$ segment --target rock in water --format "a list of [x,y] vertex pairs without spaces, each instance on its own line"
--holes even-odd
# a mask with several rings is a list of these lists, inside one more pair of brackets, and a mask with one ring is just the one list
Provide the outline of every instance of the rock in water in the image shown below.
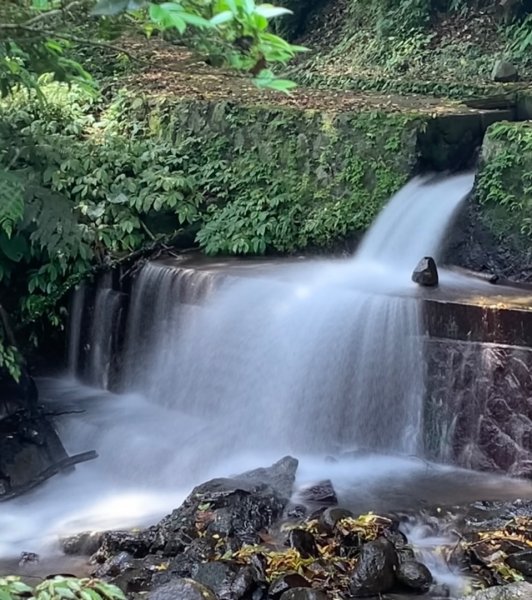
[[298,573],[294,572],[288,572],[273,581],[270,586],[268,593],[269,597],[277,600],[287,592],[292,589],[296,589],[311,588],[311,583]]
[[320,556],[315,541],[314,536],[308,531],[296,528],[290,531],[287,542],[289,546],[297,550],[300,554],[302,558],[306,558]]
[[462,600],[528,600],[532,599],[532,584],[525,582],[519,582],[507,585],[494,587],[484,590],[480,590],[473,594],[463,598]]
[[320,517],[319,522],[320,527],[325,531],[332,532],[340,520],[348,518],[354,518],[354,515],[350,510],[339,507],[330,507],[325,510]]
[[285,456],[270,467],[266,468],[260,468],[246,472],[238,476],[238,478],[265,484],[269,485],[274,491],[282,497],[287,499],[291,498],[293,486],[298,465],[298,460],[290,456]]
[[240,567],[224,562],[210,562],[196,564],[192,570],[192,576],[195,581],[213,591],[219,600],[238,600],[249,597],[249,593],[256,587],[252,569],[249,567]]
[[313,589],[309,588],[294,588],[283,593],[280,600],[328,600],[328,596],[324,593],[318,590]]
[[153,591],[147,596],[147,600],[217,600],[213,592],[208,588],[191,579],[177,579],[168,583]]
[[333,506],[338,504],[337,496],[332,483],[330,480],[324,480],[304,490],[301,495],[302,499],[306,504],[315,505],[315,504],[323,506]]
[[518,571],[526,577],[532,577],[532,551],[525,551],[512,554],[506,558],[506,563],[512,568]]
[[387,540],[382,537],[374,541],[366,543],[362,548],[358,564],[356,565],[350,586],[350,592],[355,597],[368,597],[373,596],[390,591],[394,586],[396,578],[395,574],[398,566],[398,560],[396,552],[392,544]]
[[405,561],[399,565],[396,575],[398,582],[411,590],[419,592],[425,592],[429,590],[433,580],[432,576],[428,568],[423,564],[416,561]]
[[214,534],[220,537],[234,550],[244,543],[259,543],[259,531],[269,527],[281,517],[292,491],[292,486],[297,468],[297,460],[287,456],[267,469],[259,469],[239,475],[234,478],[221,478],[212,480],[196,487],[182,505],[158,524],[156,528],[157,542],[152,546],[152,550],[163,550],[164,555],[176,555],[189,545],[191,539],[198,538],[197,522],[201,521],[205,537],[198,540],[211,539]]
[[432,257],[424,257],[417,265],[412,274],[412,281],[422,286],[437,286],[439,282],[438,272],[436,264]]
[[518,72],[515,66],[511,63],[507,61],[503,60],[498,60],[495,64],[493,68],[491,76],[493,81],[500,82],[513,82],[517,81],[519,77]]
[[103,542],[103,534],[100,532],[83,532],[61,539],[60,541],[63,552],[68,555],[82,555],[89,556],[95,553],[99,549]]

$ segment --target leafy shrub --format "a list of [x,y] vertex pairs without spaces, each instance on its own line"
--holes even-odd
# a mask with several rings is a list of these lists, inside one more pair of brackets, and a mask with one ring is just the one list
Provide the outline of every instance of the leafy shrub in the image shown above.
[[125,596],[121,590],[115,586],[95,579],[86,578],[82,579],[58,576],[44,581],[33,589],[21,581],[19,577],[8,576],[0,578],[0,600],[20,600],[24,599],[33,600],[126,600]]
[[519,243],[525,248],[530,249],[532,240],[532,127],[527,123],[501,123],[492,125],[489,129],[483,152],[483,164],[479,172],[478,185],[478,198],[485,207],[485,224],[502,239],[515,238],[514,232],[520,232],[522,237]]

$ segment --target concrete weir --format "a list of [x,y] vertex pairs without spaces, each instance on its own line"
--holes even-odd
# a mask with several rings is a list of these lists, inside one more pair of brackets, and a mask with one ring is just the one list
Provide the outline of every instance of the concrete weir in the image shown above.
[[[440,286],[432,289],[412,287],[412,300],[418,299],[421,309],[425,382],[423,421],[423,452],[428,458],[474,469],[504,472],[519,476],[532,474],[532,296],[529,289],[488,284],[473,277],[458,276],[452,271],[443,270]],[[154,264],[175,271],[172,287],[165,290],[165,298],[157,298],[154,290],[154,311],[157,301],[183,306],[184,316],[189,314],[187,307],[200,308],[216,290],[232,281],[253,278],[291,281],[292,266],[298,270],[312,267],[315,261],[302,258],[265,260],[211,259],[195,255],[161,258]],[[120,389],[120,377],[128,360],[124,336],[119,319],[113,323],[111,339],[107,344],[114,349],[107,375],[110,388]],[[129,294],[133,281],[117,276],[106,280],[123,299],[122,328],[136,297]],[[91,352],[90,344],[79,344],[84,353]],[[143,325],[147,330],[138,334],[144,337],[151,326],[146,320]],[[92,364],[90,356],[84,356],[81,362]],[[78,375],[88,378],[87,370]],[[102,384],[97,379],[92,384]]]

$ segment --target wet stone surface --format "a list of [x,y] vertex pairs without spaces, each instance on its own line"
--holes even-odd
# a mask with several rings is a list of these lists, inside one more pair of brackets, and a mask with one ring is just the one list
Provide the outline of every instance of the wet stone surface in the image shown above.
[[[93,556],[94,574],[116,584],[132,599],[149,598],[164,600],[171,597],[195,600],[352,600],[358,598],[401,599],[419,597],[424,599],[463,598],[466,593],[457,595],[432,573],[432,563],[426,563],[408,538],[404,515],[384,516],[354,513],[340,506],[314,505],[314,515],[287,518],[288,495],[292,495],[297,461],[288,457],[258,473],[269,483],[262,483],[248,473],[229,479],[212,480],[195,488],[183,505],[151,528],[136,532],[108,532],[101,537],[101,546]],[[476,502],[467,506],[427,509],[421,513],[428,532],[441,535],[444,521],[455,536],[439,549],[474,586],[491,586],[497,595],[471,596],[471,600],[514,600],[512,588],[505,587],[515,578],[532,579],[532,502]],[[72,547],[82,547],[83,535],[72,540]],[[418,511],[413,520],[421,518]]]
[[[426,438],[433,458],[468,468],[507,474],[522,477],[532,477],[532,350],[524,347],[514,347],[446,340],[430,340],[426,345],[428,360],[428,388],[430,392],[427,402],[427,426]],[[438,446],[432,445],[438,439]]]

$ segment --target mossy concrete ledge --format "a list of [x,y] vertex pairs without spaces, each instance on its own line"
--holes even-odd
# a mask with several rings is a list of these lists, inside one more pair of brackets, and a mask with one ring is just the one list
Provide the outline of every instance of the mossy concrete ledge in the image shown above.
[[[186,98],[129,90],[126,101],[121,97],[121,109],[130,118],[121,120],[119,135],[129,135],[132,124],[139,132],[139,123],[143,123],[143,135],[183,148],[185,171],[196,174],[198,191],[206,200],[196,240],[206,253],[259,254],[266,252],[287,253],[304,250],[330,250],[354,243],[365,232],[388,198],[418,171],[428,168],[444,169],[462,167],[479,144],[489,123],[507,116],[504,111],[478,111],[453,103],[437,103],[372,95],[351,96],[336,103],[334,97],[300,98],[272,102],[270,97],[236,100]],[[116,115],[116,106],[108,109]]]

